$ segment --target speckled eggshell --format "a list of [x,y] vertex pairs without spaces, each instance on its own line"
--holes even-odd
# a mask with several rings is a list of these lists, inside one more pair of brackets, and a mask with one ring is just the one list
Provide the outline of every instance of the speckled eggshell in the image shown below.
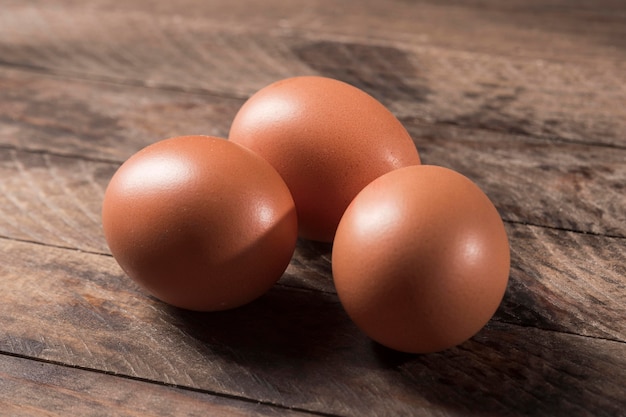
[[282,275],[292,257],[297,236],[297,219],[293,200],[287,187],[277,172],[263,159],[244,147],[220,138],[204,136],[183,136],[154,143],[129,158],[114,175],[105,192],[102,215],[104,233],[113,256],[128,275],[155,296],[165,302],[181,308],[202,311],[224,310],[248,303],[266,292]]
[[495,207],[477,185],[464,176],[447,168],[422,165],[399,169],[384,175],[365,187],[352,202],[339,224],[332,252],[332,270],[338,295],[346,311],[360,329],[376,341],[395,350],[413,353],[435,352],[458,345],[473,336],[488,322],[499,306],[507,286],[510,264],[509,244],[503,223]]
[[304,76],[282,80],[265,87],[249,98],[234,118],[229,135],[230,140],[252,149],[271,163],[281,175],[292,192],[299,219],[299,235],[304,238],[322,241],[332,241],[341,216],[350,202],[363,187],[382,174],[401,167],[420,163],[418,152],[408,132],[393,114],[374,98],[358,88],[337,80],[315,76]]

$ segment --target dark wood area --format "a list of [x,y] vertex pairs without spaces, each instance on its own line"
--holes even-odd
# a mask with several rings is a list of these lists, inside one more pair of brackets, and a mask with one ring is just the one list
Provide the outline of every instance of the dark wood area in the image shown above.
[[[118,415],[123,416],[280,415],[365,416],[626,416],[626,3],[621,0],[465,0],[228,1],[0,0],[0,414],[12,416]],[[512,263],[509,287],[498,313],[478,335],[455,349],[428,355],[401,354],[378,346],[358,331],[343,311],[332,285],[329,245],[301,241],[283,278],[269,293],[243,308],[219,313],[195,313],[174,309],[148,296],[124,275],[110,254],[101,232],[100,211],[105,187],[118,166],[140,148],[167,137],[191,134],[226,136],[234,114],[250,94],[277,79],[304,74],[317,74],[345,80],[369,92],[392,110],[408,128],[425,163],[452,167],[477,182],[500,210],[511,241]]]

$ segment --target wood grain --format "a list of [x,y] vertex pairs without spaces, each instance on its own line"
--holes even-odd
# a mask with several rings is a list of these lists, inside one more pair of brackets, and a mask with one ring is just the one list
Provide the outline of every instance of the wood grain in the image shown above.
[[[10,415],[151,415],[496,416],[626,416],[626,78],[626,6],[622,0],[389,0],[286,2],[282,0],[255,1],[145,0],[43,1],[0,0],[0,337],[0,407]],[[404,355],[384,348],[367,339],[344,314],[331,281],[331,245],[301,240],[283,278],[268,294],[241,309],[203,315],[172,308],[149,296],[125,276],[109,253],[100,230],[100,208],[105,186],[119,164],[142,147],[161,139],[184,134],[227,136],[230,122],[246,97],[278,78],[313,73],[341,79],[364,89],[389,107],[409,129],[425,163],[450,166],[475,180],[498,207],[511,241],[512,266],[508,290],[496,315],[478,335],[456,348],[430,355]]]
[[[505,299],[503,320],[526,325],[624,341],[626,336],[623,320],[602,320],[606,317],[626,316],[623,288],[624,265],[626,197],[622,192],[626,179],[626,164],[621,163],[626,152],[602,146],[554,143],[522,136],[411,122],[407,124],[421,151],[424,162],[449,166],[469,176],[487,192],[510,225],[511,245],[514,251],[512,296]],[[194,126],[226,126],[226,115],[236,112],[236,100],[133,88],[133,94],[144,94],[141,104],[115,107],[111,103],[122,103],[128,89],[101,83],[62,80],[12,71],[9,79],[30,81],[20,95],[16,88],[7,110],[28,106],[43,110],[25,112],[21,123],[0,122],[0,130],[12,128],[10,147],[0,150],[0,235],[10,238],[104,254],[109,253],[101,232],[100,211],[105,187],[119,163],[107,158],[122,158],[150,141],[153,133],[145,127],[156,126],[172,112],[182,112],[176,126],[163,125],[160,129],[174,130],[185,123]],[[286,275],[283,284],[334,292],[330,275],[330,247],[301,241]],[[60,114],[71,114],[78,122],[72,123],[57,116],[37,95],[36,90],[63,93],[63,100],[53,109]],[[614,236],[600,239],[579,233],[563,233],[523,227],[518,239],[516,223]],[[91,127],[100,125],[105,130],[119,128],[118,137],[106,144],[107,133]],[[23,141],[30,137],[33,127],[43,135],[40,144]],[[57,135],[59,125],[66,126],[67,136]],[[82,98],[96,96],[102,98],[93,104]],[[577,285],[577,280],[590,282],[592,286]],[[184,114],[184,108],[201,109]],[[593,261],[591,267],[584,265],[585,259]],[[84,132],[92,132],[93,138],[84,136]],[[17,150],[12,147],[26,147],[28,151]],[[581,263],[569,263],[576,256]],[[551,255],[538,258],[543,252]]]
[[[397,1],[397,10],[386,12],[373,4],[354,16],[349,13],[328,13],[336,7],[321,1],[312,9],[281,8],[263,19],[264,13],[253,14],[253,4],[214,7],[195,2],[194,17],[161,2],[157,14],[141,11],[145,4],[135,2],[130,11],[113,9],[105,2],[90,8],[78,7],[67,1],[64,5],[47,6],[13,5],[0,25],[0,55],[4,64],[81,78],[103,79],[130,85],[144,85],[244,98],[273,81],[292,75],[318,74],[339,78],[361,87],[383,101],[401,118],[416,118],[422,121],[492,129],[588,143],[600,143],[624,148],[626,79],[623,14],[568,7],[564,12],[539,14],[526,7],[516,25],[497,23],[498,19],[512,14],[492,4],[492,17],[481,8],[423,5],[432,16],[439,15],[436,31],[432,23],[422,28],[410,18],[425,22],[418,8]],[[420,42],[420,36],[450,39],[445,33],[455,33],[456,41]],[[512,50],[530,51],[535,47],[544,52],[527,56],[510,55]],[[571,17],[566,36],[555,36],[555,30]],[[289,28],[307,21],[307,13],[318,18],[295,31]],[[562,49],[576,50],[578,59],[572,60]],[[587,32],[573,30],[586,18]],[[477,29],[477,20],[487,26],[486,34]],[[390,29],[391,23],[405,27],[398,33]],[[357,3],[350,3],[345,11],[353,11]],[[473,52],[467,45],[484,45]],[[459,23],[473,17],[471,26]],[[610,40],[603,39],[606,25]],[[517,30],[520,37],[506,38]],[[263,3],[263,10],[273,10]]]
[[0,146],[61,154],[86,159],[95,159],[120,163],[132,154],[152,142],[174,136],[189,134],[202,134],[226,137],[231,121],[243,100],[155,90],[151,88],[80,81],[8,69],[0,67]]
[[512,249],[512,267],[510,283],[502,305],[497,315],[498,320],[566,332],[622,341],[626,340],[626,292],[626,239],[604,237],[578,233],[569,233],[547,228],[509,225],[507,229]]
[[100,212],[105,187],[117,166],[109,163],[101,163],[31,152],[19,152],[3,149],[0,154],[0,235],[15,239],[98,252],[109,253],[101,231],[101,221]]
[[602,146],[588,146],[584,144],[547,141],[521,135],[508,134],[486,130],[406,122],[406,126],[414,138],[424,163],[447,166],[460,172],[472,179],[484,190],[498,208],[503,219],[508,221],[618,237],[626,237],[626,150]]
[[[512,266],[507,293],[493,320],[519,325],[626,342],[626,280],[626,239],[614,238],[518,224],[506,224],[512,250]],[[332,282],[330,245],[300,241],[295,255],[281,282],[284,285],[309,288],[331,293],[335,292]]]
[[[204,2],[196,0],[183,0],[176,4],[165,1],[136,0],[122,4],[111,0],[90,1],[89,8],[74,0],[57,1],[53,6],[44,0],[31,1],[26,5],[18,0],[2,0],[7,10],[41,17],[41,21],[49,20],[48,15],[62,11],[69,16],[83,17],[97,13],[103,16],[115,14],[138,19],[148,14],[163,21],[191,25],[206,22],[219,29],[248,30],[273,33],[298,34],[320,33],[333,38],[362,37],[366,35],[371,39],[383,39],[433,45],[460,50],[494,53],[530,58],[547,58],[553,60],[583,60],[611,57],[617,62],[624,52],[624,5],[620,0],[553,0],[509,1],[504,4],[496,0],[429,0],[413,1],[391,0],[383,4],[375,0],[345,1],[340,6],[330,0],[312,0],[304,7],[279,0],[269,0],[261,4],[252,0]],[[100,31],[101,36],[111,36]]]
[[0,239],[0,273],[4,278],[4,288],[0,296],[0,319],[3,323],[0,351],[170,384],[183,388],[203,390],[311,411],[344,415],[464,415],[477,412],[516,415],[547,415],[565,412],[569,415],[617,415],[624,407],[623,387],[626,380],[626,344],[493,322],[475,338],[457,348],[434,355],[401,355],[376,346],[357,330],[342,311],[335,294],[277,286],[265,296],[246,307],[222,313],[202,314],[172,309],[148,297],[123,276],[111,257]]
[[[507,320],[523,324],[626,341],[626,328],[623,320],[604,320],[605,317],[626,317],[626,302],[624,288],[626,239],[597,236],[511,224],[508,228],[513,254],[512,289],[516,290],[505,302]],[[91,161],[47,154],[0,149],[0,235],[14,239],[105,254],[110,254],[101,230],[100,211],[105,187],[117,165],[112,163]],[[330,246],[301,241],[283,280],[286,285],[316,289],[325,292],[334,292],[331,277]],[[579,262],[571,262],[577,257]]]
[[91,417],[107,415],[113,415],[121,417],[142,416],[205,416],[209,412],[213,415],[229,417],[258,416],[304,416],[312,414],[229,398],[221,397],[208,394],[125,378],[113,375],[17,357],[2,355],[0,359],[0,406],[4,415],[15,417],[64,416],[80,416]]
[[[103,190],[114,168],[91,163],[89,159],[109,161],[116,166],[142,147],[166,137],[188,134],[209,134],[224,137],[242,100],[101,83],[69,80],[8,70],[0,70],[0,142],[1,146],[45,153],[36,157],[1,149],[4,174],[9,180],[0,184],[4,189],[4,198],[15,200],[6,207],[16,206],[18,198],[39,201],[44,219],[50,210],[45,207],[46,194],[80,193],[63,183],[80,183],[79,172],[87,183],[91,181],[97,184],[92,193],[80,199],[89,201],[88,217],[97,218]],[[443,124],[432,125],[412,120],[405,120],[425,163],[448,166],[461,172],[477,182],[495,203],[505,220],[621,237],[626,236],[626,149],[545,140],[523,135],[464,128]],[[89,250],[103,251],[102,243],[76,238],[76,246]],[[84,162],[45,156],[46,152],[88,159]],[[72,233],[93,233],[94,223],[84,231],[79,227]],[[128,94],[139,95],[142,100],[128,100]],[[30,215],[27,211],[15,213],[22,217]],[[76,199],[69,194],[66,206]],[[51,175],[57,180],[53,182],[45,181]],[[7,215],[5,222],[17,223]],[[27,168],[34,163],[32,172]]]

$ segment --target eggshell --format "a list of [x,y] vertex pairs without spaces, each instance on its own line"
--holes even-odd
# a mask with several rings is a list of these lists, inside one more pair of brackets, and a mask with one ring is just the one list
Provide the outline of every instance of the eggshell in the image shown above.
[[116,172],[108,185],[104,198],[102,216],[104,233],[112,254],[127,274],[156,297],[167,303],[186,309],[208,311],[229,309],[249,302],[266,292],[280,277],[286,268],[294,251],[297,234],[297,219],[293,200],[284,182],[276,171],[263,159],[244,147],[220,138],[201,136],[184,136],[169,139],[150,145],[129,158]]
[[473,336],[489,321],[501,302],[507,285],[510,265],[509,245],[503,223],[495,207],[477,185],[459,173],[442,167],[421,165],[399,169],[377,179],[362,190],[347,209],[338,227],[332,253],[332,269],[337,292],[346,311],[356,324],[374,340],[396,350],[414,353],[435,352],[457,345]]
[[418,152],[409,134],[395,116],[374,98],[356,87],[330,78],[311,76],[304,76],[282,80],[265,87],[249,98],[234,118],[229,135],[230,140],[252,149],[271,163],[281,175],[291,190],[297,208],[300,236],[311,240],[332,241],[341,216],[350,202],[363,187],[382,174],[401,167],[420,163]]

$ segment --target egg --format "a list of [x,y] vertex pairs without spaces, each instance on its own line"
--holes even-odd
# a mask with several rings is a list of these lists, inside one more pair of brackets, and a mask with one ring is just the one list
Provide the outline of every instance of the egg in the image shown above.
[[286,182],[294,199],[299,221],[299,235],[307,239],[331,242],[340,219],[348,205],[360,190],[377,177],[398,168],[421,163],[418,152],[409,134],[397,118],[377,100],[358,88],[337,80],[316,76],[301,76],[278,81],[258,91],[245,102],[234,118],[229,133],[229,139],[256,152],[272,164]]
[[349,316],[364,333],[381,344],[396,350],[412,353],[436,352],[458,345],[475,335],[492,317],[503,298],[509,277],[510,253],[507,235],[502,221],[495,207],[479,187],[466,177],[452,170],[437,166],[421,165],[402,168],[383,175],[364,188],[350,204],[340,222],[332,250],[332,273],[339,298]]
[[262,295],[281,277],[293,254],[297,237],[297,220],[294,202],[284,181],[269,163],[248,149],[224,139],[206,136],[181,136],[154,143],[131,156],[114,174],[105,192],[102,210],[102,224],[105,237],[112,254],[124,271],[147,291],[162,301],[180,308],[201,311],[225,310],[243,305]]

